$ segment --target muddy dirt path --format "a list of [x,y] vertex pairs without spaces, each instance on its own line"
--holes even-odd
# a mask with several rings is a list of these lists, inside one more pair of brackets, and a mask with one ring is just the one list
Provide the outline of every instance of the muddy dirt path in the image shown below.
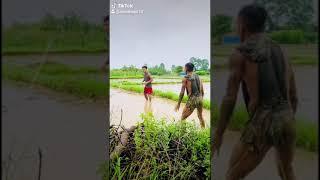
[[[121,124],[127,127],[134,125],[141,120],[140,114],[145,113],[145,108],[149,108],[145,106],[145,100],[143,94],[133,93],[130,92],[112,88],[110,91],[110,118],[111,124],[119,124],[121,119],[121,109],[122,111],[122,122]],[[174,107],[176,106],[176,102],[168,100],[162,98],[154,97],[153,99],[151,108],[156,119],[164,118],[172,122],[175,121],[179,121],[180,119],[183,108],[186,105],[181,104],[179,112],[174,112]],[[190,122],[194,121],[196,125],[200,127],[199,121],[198,119],[196,109],[191,116],[186,120]],[[207,127],[209,127],[210,121],[210,113],[208,110],[204,110],[203,114]]]

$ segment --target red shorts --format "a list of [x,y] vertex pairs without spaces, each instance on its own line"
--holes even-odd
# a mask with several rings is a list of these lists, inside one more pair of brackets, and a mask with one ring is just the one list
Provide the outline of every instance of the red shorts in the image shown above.
[[152,87],[145,87],[144,90],[144,94],[152,94],[153,92],[153,91]]

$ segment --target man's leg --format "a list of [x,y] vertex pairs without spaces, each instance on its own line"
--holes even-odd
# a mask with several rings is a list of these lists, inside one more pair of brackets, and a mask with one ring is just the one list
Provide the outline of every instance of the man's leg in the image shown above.
[[148,98],[151,104],[152,97],[152,94],[148,94]]
[[294,154],[296,142],[295,140],[296,136],[295,129],[295,125],[292,111],[288,110],[286,110],[281,112],[273,113],[273,119],[275,120],[282,121],[284,122],[283,126],[282,133],[285,138],[284,140],[283,138],[283,143],[277,146],[275,146],[276,154],[276,159],[278,170],[279,176],[280,176],[282,180],[295,180],[295,176],[293,170],[292,163],[294,158]]
[[147,93],[144,92],[144,96],[146,100],[147,101],[148,101],[148,97]]
[[193,112],[195,108],[189,107],[186,105],[183,110],[181,118],[181,120],[184,120],[190,116]]
[[281,145],[283,146],[276,147],[276,158],[279,176],[280,176],[282,180],[295,180],[295,176],[293,170],[292,164],[294,155],[294,146],[290,145]]
[[253,170],[257,167],[263,159],[265,155],[271,147],[268,145],[261,146],[260,151],[259,153],[253,151],[250,145],[245,144],[241,142],[240,142],[234,147],[229,163],[229,167],[226,176],[226,180],[239,180],[244,178]]
[[197,108],[197,114],[202,128],[205,128],[205,122],[203,116],[202,112],[203,114],[203,107],[201,104],[201,106]]

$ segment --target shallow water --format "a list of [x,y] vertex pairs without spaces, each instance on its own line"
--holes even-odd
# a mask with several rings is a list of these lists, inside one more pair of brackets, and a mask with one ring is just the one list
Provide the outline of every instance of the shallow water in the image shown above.
[[38,158],[37,153],[39,146],[43,151],[43,155],[42,180],[52,180],[56,179],[67,180],[71,179],[88,180],[88,179],[97,180],[101,179],[96,171],[99,166],[105,159],[106,152],[105,147],[106,136],[105,132],[106,122],[106,110],[103,103],[98,104],[81,100],[77,98],[43,89],[32,89],[28,87],[9,84],[2,81],[2,161],[7,160],[10,152],[13,152],[15,158],[20,157],[16,162],[11,162],[17,167],[11,180],[26,179],[36,179],[38,163]]
[[[110,123],[117,125],[121,122],[122,125],[129,127],[136,124],[137,122],[141,122],[141,114],[146,112],[148,106],[146,106],[145,101],[143,94],[133,93],[128,92],[121,90],[115,89],[111,89],[110,92]],[[152,101],[151,109],[156,119],[166,118],[164,119],[170,122],[179,122],[184,105],[185,104],[181,104],[179,112],[174,111],[175,106],[177,103],[173,101],[160,98],[154,97]],[[196,110],[195,110],[191,116],[186,121],[195,122],[196,126],[200,126]],[[203,114],[207,128],[210,124],[210,112],[204,109]],[[122,121],[121,118],[121,110],[122,112]]]

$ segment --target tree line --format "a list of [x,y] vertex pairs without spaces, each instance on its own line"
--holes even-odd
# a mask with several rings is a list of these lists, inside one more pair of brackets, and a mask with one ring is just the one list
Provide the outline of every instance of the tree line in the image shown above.
[[[310,42],[315,43],[317,39],[318,26],[314,19],[314,9],[312,0],[289,0],[285,1],[279,0],[255,0],[254,2],[259,5],[264,7],[268,13],[266,28],[267,33],[270,33],[272,38],[277,41],[280,41],[280,43],[297,43]],[[215,43],[221,43],[224,35],[228,33],[235,32],[235,28],[232,23],[235,19],[230,16],[222,14],[218,14],[213,16],[211,24],[212,31],[212,35]]]

